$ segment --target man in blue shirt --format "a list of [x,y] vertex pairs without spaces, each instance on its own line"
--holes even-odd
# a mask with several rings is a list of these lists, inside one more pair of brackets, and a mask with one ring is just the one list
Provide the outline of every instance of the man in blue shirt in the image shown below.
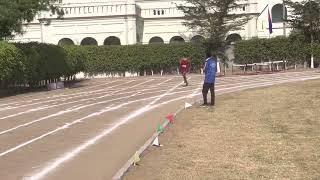
[[217,69],[217,59],[215,55],[213,56],[211,52],[208,52],[206,56],[205,64],[204,69],[205,77],[202,91],[204,104],[202,105],[208,105],[207,98],[208,91],[210,90],[211,96],[211,101],[210,105],[213,106],[215,105],[215,81]]

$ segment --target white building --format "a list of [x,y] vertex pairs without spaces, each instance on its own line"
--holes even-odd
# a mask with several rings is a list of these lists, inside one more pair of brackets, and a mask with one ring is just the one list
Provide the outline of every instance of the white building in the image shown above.
[[[67,43],[79,45],[93,44],[100,45],[106,45],[115,44],[128,45],[140,43],[144,44],[155,43],[168,43],[178,41],[195,41],[201,38],[194,30],[190,30],[182,24],[184,14],[176,8],[176,4],[180,4],[184,1],[174,0],[63,0],[61,7],[62,7],[65,13],[62,19],[57,19],[55,15],[50,15],[50,13],[43,13],[25,28],[25,33],[21,36],[16,36],[15,41],[26,42],[35,41],[56,44],[62,44]],[[268,8],[272,14],[273,24],[273,32],[270,37],[284,34],[282,19],[283,10],[282,5],[282,0],[238,0],[244,6],[236,12],[239,13],[246,13],[255,16],[243,28],[243,30],[235,32],[230,32],[228,38],[237,38],[248,39],[254,37],[261,37],[265,38],[269,37],[268,22]],[[285,29],[288,35],[291,29]]]

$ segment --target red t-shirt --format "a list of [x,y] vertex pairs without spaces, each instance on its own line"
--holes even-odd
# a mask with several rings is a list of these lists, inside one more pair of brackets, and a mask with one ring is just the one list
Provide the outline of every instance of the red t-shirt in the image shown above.
[[190,65],[189,61],[187,60],[181,60],[180,63],[180,71],[183,72],[188,72]]

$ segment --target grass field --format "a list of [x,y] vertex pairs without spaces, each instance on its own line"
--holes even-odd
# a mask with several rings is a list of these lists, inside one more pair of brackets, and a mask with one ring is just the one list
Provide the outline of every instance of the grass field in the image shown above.
[[320,179],[320,80],[315,80],[244,91],[239,93],[224,95],[217,98],[216,107],[212,108],[195,106],[179,114],[175,122],[160,138],[160,142],[164,146],[159,148],[151,147],[145,152],[139,165],[130,169],[124,179],[202,179]]

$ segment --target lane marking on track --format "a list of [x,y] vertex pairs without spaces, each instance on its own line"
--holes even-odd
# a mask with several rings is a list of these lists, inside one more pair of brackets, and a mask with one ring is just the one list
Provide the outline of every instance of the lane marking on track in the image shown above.
[[[58,101],[64,102],[70,99],[81,97],[85,97],[85,95],[81,95],[77,96],[63,99],[56,100],[52,100],[41,102],[39,102],[31,104],[27,104],[20,106],[5,108],[1,109],[0,107],[0,111],[15,109],[22,108],[20,107],[25,107],[35,105],[42,104],[50,102],[60,102]],[[106,95],[98,97],[89,98],[85,99],[83,99],[76,101],[66,103],[63,105],[77,102],[79,102],[87,100],[94,100],[108,96],[110,95],[107,92]],[[111,92],[111,94],[118,93],[116,92],[122,91],[128,89],[128,87],[127,87]],[[153,81],[153,79],[137,84],[139,85],[144,84],[148,82]],[[130,86],[130,88],[135,87],[137,87],[137,85],[133,85],[135,86]],[[131,82],[133,81],[129,81],[129,82],[124,83],[121,85],[126,84]],[[117,87],[119,85],[114,86],[110,87],[111,88]],[[96,94],[91,94],[88,96],[94,95]]]
[[[47,165],[42,169],[34,173],[29,176],[26,176],[26,179],[30,179],[35,180],[44,178],[49,173],[56,169],[61,165],[66,162],[70,160],[76,156],[84,150],[95,144],[102,139],[121,126],[127,123],[134,118],[145,113],[145,112],[149,111],[153,109],[177,100],[185,99],[185,96],[182,96],[182,97],[174,99],[154,105],[155,101],[153,101],[146,106],[135,111],[124,118],[123,118],[113,126],[103,131],[93,138],[89,140],[72,150],[64,154],[60,157]],[[303,79],[299,79],[302,80],[306,80],[309,78],[305,78]],[[197,96],[198,94],[194,95]],[[273,83],[268,83],[271,84]],[[233,87],[236,88],[238,87]]]
[[[82,93],[86,93],[88,91],[84,92],[80,92],[82,91],[86,91],[84,90],[88,88],[80,88],[82,89],[77,91],[76,90],[76,94],[74,91],[67,92],[70,94],[65,94],[65,92],[57,95],[56,94],[51,96],[47,96],[42,98],[38,98],[39,94],[40,95],[42,94],[40,93],[36,95],[24,96],[26,95],[20,95],[23,96],[19,98],[27,98],[38,97],[34,99],[30,99],[23,101],[18,101],[6,104],[0,104],[0,106],[7,105],[15,104],[16,105],[18,103],[29,103],[35,101],[42,100],[46,100],[48,99],[60,97],[74,95],[81,93],[82,95]],[[104,85],[107,85],[113,83],[121,81],[119,80],[115,80],[117,81],[107,82],[109,83],[104,83]],[[9,101],[13,101],[16,99],[10,99],[7,101],[11,102]],[[0,101],[1,102],[3,103],[5,101]],[[57,92],[59,91],[54,91]],[[87,87],[89,88],[91,87]],[[7,102],[6,100],[5,102]],[[78,92],[80,93],[77,93]]]
[[71,159],[81,152],[85,149],[94,144],[101,139],[112,132],[112,131],[116,129],[120,126],[124,124],[133,118],[139,115],[144,113],[146,110],[150,109],[150,107],[162,98],[171,92],[183,83],[184,82],[182,82],[177,84],[177,85],[170,89],[168,91],[161,95],[156,99],[148,104],[148,105],[141,108],[131,113],[127,116],[121,119],[120,120],[120,121],[110,128],[102,132],[102,133],[83,144],[79,146],[73,150],[65,154],[61,157],[56,160],[48,166],[46,167],[38,173],[27,178],[25,179],[30,179],[35,180],[43,178],[46,174],[55,169],[65,162]]
[[[76,101],[66,102],[68,103],[55,104],[58,102],[56,102],[52,105],[50,105],[38,107],[24,111],[20,112],[16,112],[13,114],[8,115],[3,117],[0,117],[0,120],[4,120],[5,119],[14,117],[19,116],[25,114],[47,109],[61,106],[65,105],[70,104],[81,102],[89,100],[95,100],[110,96],[114,94],[115,92],[110,93],[106,93],[105,95],[98,97],[83,99],[81,99]],[[258,80],[254,79],[250,79],[250,81],[247,80],[247,81],[235,83],[230,84],[230,83],[225,84],[217,83],[216,88],[220,87],[224,87],[232,85],[245,84],[249,84],[253,82],[258,82],[271,81],[270,79],[263,79],[265,80],[260,79]],[[282,78],[278,78],[275,80],[282,79],[289,79],[288,78],[284,78],[280,77]],[[128,94],[126,93],[119,93],[121,94],[117,94],[117,95]],[[155,89],[157,88],[152,88],[150,89],[144,89],[147,90]],[[201,83],[197,84],[200,86],[203,84]],[[90,104],[89,106],[96,105],[94,104]],[[300,79],[303,76],[299,76]],[[292,77],[289,77],[290,80]],[[133,92],[129,92],[127,93],[131,93]],[[310,76],[305,76],[308,77]],[[274,79],[271,80],[273,81]],[[153,92],[156,93],[158,92]],[[91,102],[86,102],[89,103]]]
[[[150,106],[163,97],[164,97],[164,94],[169,95],[177,86],[176,86],[174,87],[163,94],[158,96],[151,97],[143,99],[135,100],[129,102],[123,103],[114,107],[107,107],[97,112],[92,113],[82,118],[77,119],[71,122],[72,123],[67,123],[63,126],[59,127],[52,131],[50,131],[42,135],[20,144],[1,153],[0,152],[0,157],[4,156],[19,149],[32,143],[39,140],[44,138],[59,131],[66,129],[72,126],[73,125],[83,122],[83,120],[88,119],[93,117],[98,116],[104,113],[116,110],[127,105],[137,102],[147,100],[157,98],[148,104]],[[141,92],[138,92],[128,97],[127,98],[133,97],[139,94]],[[147,107],[144,107],[140,109],[143,109]]]
[[[33,121],[22,124],[6,130],[0,132],[0,135],[6,134],[7,133],[12,132],[23,127],[27,127],[31,125],[45,120],[50,118],[55,117],[68,113],[78,111],[81,109],[91,106],[95,105],[102,104],[114,101],[120,100],[127,99],[135,96],[129,95],[131,96],[122,97],[109,100],[95,103],[78,107],[74,109],[68,109],[43,117]],[[147,98],[131,101],[132,103],[136,102],[149,100],[160,97],[159,95],[155,96],[152,96]],[[167,94],[170,95],[182,93],[191,91],[192,90],[188,90],[184,91],[180,91]],[[150,93],[143,93],[139,92],[134,95],[144,95]],[[163,90],[161,91],[157,91],[160,92],[165,91]],[[150,92],[153,93],[155,92]]]
[[[22,103],[26,104],[27,103],[31,103],[35,101],[44,100],[46,101],[44,101],[31,104],[24,105],[22,106],[18,106],[14,108],[16,108],[28,106],[33,105],[41,104],[49,102],[62,101],[64,101],[70,99],[86,96],[89,96],[95,93],[96,92],[98,92],[110,89],[127,84],[136,81],[134,80],[129,80],[131,81],[127,81],[120,84],[118,84],[101,89],[92,91],[87,91],[75,93],[70,92],[70,94],[55,95],[48,97],[41,98],[28,100],[22,101],[18,101],[10,104],[18,103]],[[69,98],[59,99],[54,99],[52,98],[56,98],[63,97],[66,96]],[[53,100],[49,100],[47,99],[51,99]],[[14,107],[13,105],[12,107]]]
[[[11,106],[3,108],[4,107],[0,108],[0,111],[8,110],[12,109],[16,109],[22,107],[30,106],[40,104],[51,102],[64,101],[75,98],[87,96],[91,96],[99,93],[100,92],[101,94],[105,93],[100,91],[102,91],[116,87],[121,85],[135,81],[137,80],[131,80],[117,85],[111,86],[107,88],[96,90],[87,92],[83,92],[72,94],[58,95],[50,96],[54,98],[57,97],[66,96],[70,96],[66,99],[57,99],[46,101],[30,104],[18,106]],[[257,76],[253,77],[254,76],[243,76],[241,79],[241,75],[240,77],[235,77],[234,79],[246,80],[257,79]],[[29,100],[25,101],[22,101],[11,103],[8,104],[13,104],[21,102],[28,103],[34,102],[32,101],[34,100]],[[268,76],[279,76],[284,75],[282,74],[272,74]],[[115,81],[107,83],[108,84],[115,82],[117,82],[118,81]],[[83,95],[76,96],[74,95],[79,95],[77,94],[85,94]],[[260,78],[262,79],[266,79],[264,76],[260,76],[264,78]],[[45,99],[47,98],[42,98],[40,99],[35,99],[38,100]],[[291,77],[293,75],[289,74],[287,74]],[[219,80],[217,80],[217,85],[219,82]],[[300,73],[303,74],[307,74],[305,73]],[[222,80],[222,82],[226,82],[224,81]],[[311,73],[306,73],[309,74]],[[269,77],[266,78],[268,79]],[[172,77],[171,79],[173,79]],[[226,79],[225,77],[224,79]]]

